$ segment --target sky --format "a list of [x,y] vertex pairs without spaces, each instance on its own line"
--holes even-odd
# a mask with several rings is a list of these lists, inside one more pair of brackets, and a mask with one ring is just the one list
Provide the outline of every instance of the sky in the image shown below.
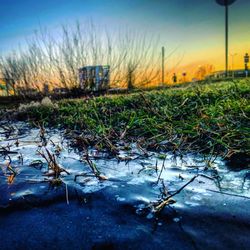
[[[181,59],[179,70],[187,70],[194,69],[204,64],[212,64],[216,70],[221,70],[224,66],[224,8],[216,4],[215,0],[99,0],[44,0],[40,1],[34,0],[0,0],[0,54],[5,54],[21,45],[41,27],[45,27],[53,32],[59,28],[62,24],[72,24],[77,20],[84,22],[91,19],[96,24],[105,26],[110,30],[116,31],[119,26],[141,31],[154,36],[160,35],[161,46],[165,46],[167,53],[171,53],[172,50],[177,49],[173,60]],[[250,53],[250,0],[237,0],[230,8],[230,36],[229,49],[230,54],[235,54],[233,68],[243,68],[243,57],[246,52]],[[229,67],[232,67],[232,58],[230,55],[229,60]]]

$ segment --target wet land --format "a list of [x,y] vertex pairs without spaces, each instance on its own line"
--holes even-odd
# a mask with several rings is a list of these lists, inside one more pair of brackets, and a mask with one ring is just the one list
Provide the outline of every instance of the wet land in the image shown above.
[[248,161],[249,85],[246,81],[228,84],[218,84],[213,87],[207,86],[197,89],[182,89],[171,92],[164,91],[113,97],[100,97],[88,100],[65,100],[54,104],[32,105],[28,107],[21,107],[15,115],[16,119],[30,119],[32,127],[26,123],[2,121],[0,129],[0,221],[1,249],[166,249],[248,249],[250,230],[250,175]]
[[[18,130],[7,139],[1,138],[0,146],[2,147],[0,184],[1,249],[48,249],[162,249],[168,246],[172,249],[249,249],[250,215],[249,211],[250,199],[250,189],[249,169],[239,170],[230,169],[220,157],[212,157],[208,166],[208,156],[188,154],[179,156],[171,153],[148,152],[147,156],[135,146],[128,151],[120,150],[117,158],[110,158],[108,154],[99,151],[93,148],[88,150],[88,161],[86,160],[86,152],[81,152],[71,147],[71,141],[64,139],[64,131],[47,131],[45,138],[41,139],[40,129],[32,129],[21,123],[15,125]],[[56,177],[53,169],[38,152],[49,152],[55,156],[56,161],[65,171]],[[94,163],[100,174],[101,180],[87,161]],[[166,201],[166,206],[158,211],[158,207]],[[169,199],[172,194],[177,194]]]
[[71,132],[79,135],[79,141],[80,147],[97,146],[101,149],[107,149],[115,155],[116,151],[114,144],[121,139],[129,143],[136,142],[140,144],[142,148],[149,150],[157,150],[162,149],[172,151],[184,151],[188,152],[217,154],[232,160],[249,160],[249,99],[250,87],[249,80],[234,81],[208,84],[193,85],[183,88],[144,92],[125,95],[116,95],[93,98],[75,99],[68,99],[51,103],[45,99],[42,103],[36,102],[20,106],[17,113],[15,109],[8,112],[2,112],[2,116],[10,117],[20,120],[29,121],[37,126],[67,128]]

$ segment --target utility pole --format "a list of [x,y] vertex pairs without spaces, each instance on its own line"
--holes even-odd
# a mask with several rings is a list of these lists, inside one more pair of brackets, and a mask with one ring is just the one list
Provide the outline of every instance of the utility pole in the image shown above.
[[187,73],[185,72],[182,73],[183,79],[183,83],[187,82],[186,81],[186,77]]
[[248,70],[249,56],[247,52],[244,57],[245,69],[246,77],[248,77]]
[[226,63],[225,68],[225,74],[227,78],[228,76],[228,5],[225,5],[225,65]]
[[163,45],[162,50],[162,87],[164,85],[165,79],[164,77],[165,73],[165,49]]
[[232,58],[232,76],[234,79],[234,57],[238,54],[236,53],[232,54],[230,54]]

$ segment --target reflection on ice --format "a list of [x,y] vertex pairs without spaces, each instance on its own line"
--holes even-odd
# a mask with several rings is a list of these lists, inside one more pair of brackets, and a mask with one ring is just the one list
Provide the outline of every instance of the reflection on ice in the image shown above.
[[[198,174],[201,174],[191,183],[175,198],[178,202],[173,206],[198,206],[213,198],[213,191],[224,192],[230,194],[238,194],[250,198],[250,194],[249,190],[250,186],[249,170],[244,170],[236,172],[229,171],[221,159],[216,159],[213,163],[213,167],[207,168],[203,156],[199,155],[192,155],[176,156],[170,153],[160,154],[153,152],[150,153],[150,157],[141,156],[136,148],[132,146],[132,148],[129,152],[121,151],[117,159],[111,159],[94,149],[89,149],[89,158],[101,175],[107,177],[109,180],[103,181],[97,178],[87,163],[82,160],[83,153],[74,150],[69,146],[70,142],[63,138],[63,132],[58,130],[47,131],[45,136],[47,142],[46,149],[55,155],[57,163],[67,172],[62,172],[60,176],[63,184],[70,188],[74,188],[85,193],[95,192],[106,187],[113,187],[116,191],[117,195],[115,196],[118,202],[140,201],[141,205],[137,207],[137,212],[140,212],[144,205],[149,203],[174,192],[180,188],[192,178]],[[38,152],[44,152],[45,148],[41,142],[40,133],[39,129],[29,128],[22,123],[18,123],[12,126],[12,131],[6,134],[3,128],[0,129],[0,192],[6,194],[0,197],[0,203],[7,199],[18,198],[33,194],[42,194],[48,191],[48,181],[50,178],[47,173],[48,168],[48,164]],[[12,171],[8,166],[11,164]],[[14,177],[12,173],[16,173]]]

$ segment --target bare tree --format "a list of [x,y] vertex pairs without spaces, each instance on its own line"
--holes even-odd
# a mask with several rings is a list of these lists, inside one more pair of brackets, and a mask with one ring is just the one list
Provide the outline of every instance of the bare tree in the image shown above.
[[69,26],[63,25],[60,30],[53,34],[44,28],[40,28],[31,39],[26,42],[25,49],[19,48],[6,56],[0,56],[0,71],[3,77],[13,80],[13,85],[20,89],[27,90],[34,89],[41,92],[45,83],[51,85],[51,87],[59,86],[70,89],[79,86],[78,79],[78,68],[88,65],[110,65],[110,72],[111,74],[110,85],[114,87],[143,87],[150,83],[157,83],[161,66],[159,62],[160,56],[158,51],[159,47],[159,36],[147,35],[142,32],[138,32],[122,29],[114,34],[104,27],[98,27],[91,22],[84,24],[76,22],[74,26]]

